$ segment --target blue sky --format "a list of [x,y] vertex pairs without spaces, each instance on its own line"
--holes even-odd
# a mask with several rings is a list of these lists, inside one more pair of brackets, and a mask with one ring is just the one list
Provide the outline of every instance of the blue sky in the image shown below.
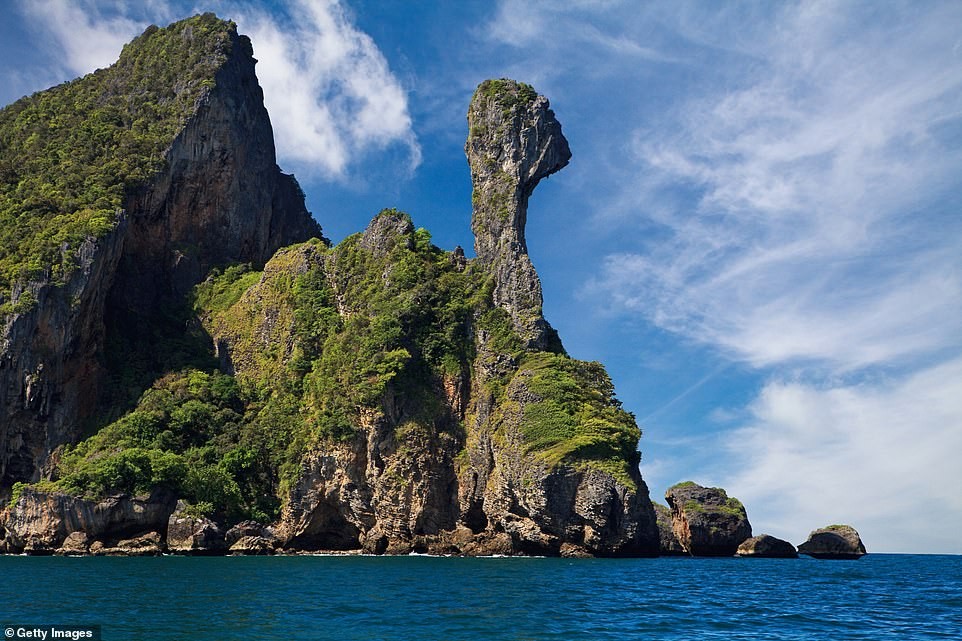
[[550,99],[573,150],[571,166],[539,185],[529,205],[528,245],[545,287],[545,312],[574,357],[605,362],[623,401],[644,429],[642,471],[657,501],[669,485],[687,479],[724,487],[745,502],[756,533],[767,532],[799,544],[813,528],[842,521],[857,527],[871,552],[962,552],[962,150],[962,4],[956,2],[654,3],[608,0],[413,3],[400,1],[147,2],[27,0],[0,4],[0,103],[112,63],[124,43],[147,26],[212,9],[251,36],[283,170],[295,172],[308,196],[308,206],[334,241],[361,229],[382,206],[403,208],[445,248],[460,244],[470,252],[470,180],[463,154],[466,107],[475,85],[487,77],[510,77],[531,83]]

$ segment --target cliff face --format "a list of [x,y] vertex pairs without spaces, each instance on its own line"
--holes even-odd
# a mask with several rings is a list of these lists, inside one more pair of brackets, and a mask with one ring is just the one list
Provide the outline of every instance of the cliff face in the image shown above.
[[[276,530],[280,548],[316,550],[363,550],[374,553],[637,555],[657,554],[657,535],[646,488],[637,471],[637,427],[615,400],[602,366],[551,353],[524,351],[505,313],[490,300],[491,276],[484,266],[434,248],[404,213],[385,211],[363,232],[330,249],[314,242],[281,251],[230,307],[203,313],[205,326],[218,344],[223,360],[246,386],[271,385],[299,408],[295,425],[285,438],[295,445],[287,451],[286,476],[280,480],[283,507]],[[298,380],[293,368],[307,357],[314,360],[309,372]],[[307,310],[301,297],[310,290],[313,309]],[[269,346],[283,346],[272,358],[264,358]]]
[[[524,231],[527,200],[540,178],[564,166],[571,153],[543,96],[516,103],[523,86],[508,80],[482,84],[469,109],[468,157],[475,182],[473,219],[479,258],[472,261],[427,246],[406,215],[383,211],[364,233],[323,254],[316,246],[300,247],[277,261],[291,274],[322,273],[316,280],[329,288],[324,297],[338,317],[337,342],[330,333],[323,346],[330,354],[345,336],[371,336],[387,314],[402,320],[379,339],[362,339],[349,349],[377,363],[400,358],[400,365],[359,374],[387,378],[370,396],[353,398],[363,409],[341,415],[340,442],[328,440],[307,447],[287,495],[278,533],[283,546],[301,549],[362,549],[378,553],[430,552],[472,554],[656,555],[658,537],[647,489],[638,472],[637,426],[618,404],[603,367],[541,350],[558,343],[541,313],[540,284],[525,250]],[[297,346],[297,310],[275,305],[261,308],[260,301],[278,299],[268,285],[275,270],[270,263],[261,280],[225,315],[211,314],[207,325],[242,378],[272,366],[256,362],[265,340],[291,346],[288,357],[311,348]],[[391,302],[371,304],[371,287],[391,293]],[[324,365],[324,355],[305,380],[305,388]],[[350,375],[337,393],[353,397]],[[236,324],[223,318],[255,319],[254,325]],[[331,402],[317,397],[307,405],[323,407]],[[490,127],[482,138],[476,130],[480,121]],[[500,169],[492,170],[490,157],[499,157]]]
[[[213,266],[237,261],[262,264],[280,247],[321,233],[305,208],[302,195],[294,179],[281,173],[275,164],[272,131],[256,78],[250,42],[227,23],[203,16],[160,30],[152,28],[135,43],[144,48],[161,44],[193,51],[208,51],[204,76],[170,90],[170,99],[191,101],[185,123],[167,143],[159,169],[141,181],[117,174],[125,194],[112,231],[98,237],[90,235],[75,248],[64,245],[65,261],[77,264],[62,283],[48,272],[14,285],[11,298],[15,304],[28,292],[34,306],[5,315],[0,334],[0,494],[5,496],[13,482],[35,480],[49,473],[57,446],[74,441],[103,405],[104,396],[118,402],[117,383],[143,384],[143,380],[124,381],[121,369],[141,359],[141,378],[155,365],[150,342],[167,329],[158,327],[157,319],[165,317],[164,306],[187,293]],[[98,74],[113,74],[107,82],[121,85],[137,51],[132,46],[112,69]],[[105,149],[103,163],[114,160]],[[95,82],[92,75],[75,83]]]
[[117,541],[127,535],[162,530],[174,509],[175,498],[167,492],[159,491],[150,496],[139,497],[121,496],[109,497],[101,501],[93,502],[61,494],[51,494],[25,489],[19,498],[10,518],[6,522],[5,544],[13,550],[24,550],[31,553],[49,553],[61,548],[72,533],[80,532],[91,540]]
[[[658,532],[647,488],[638,471],[638,426],[617,400],[603,365],[570,359],[542,314],[541,284],[526,252],[527,202],[539,180],[567,165],[571,153],[547,100],[526,85],[504,80],[483,82],[470,103],[467,155],[472,175],[477,259],[441,249],[401,211],[384,210],[363,231],[330,248],[309,216],[296,183],[276,168],[270,127],[253,72],[250,44],[227,26],[220,58],[164,153],[161,169],[124,189],[123,212],[110,232],[85,240],[79,265],[64,282],[34,282],[36,306],[9,316],[4,345],[3,490],[18,480],[51,479],[20,492],[7,511],[5,546],[11,550],[91,550],[112,546],[197,553],[228,549],[230,524],[250,522],[250,550],[363,550],[375,553],[527,554],[621,556],[658,554]],[[107,412],[115,419],[75,447],[56,451],[57,445],[75,441],[85,419]],[[173,31],[179,39],[194,37],[188,21]]]

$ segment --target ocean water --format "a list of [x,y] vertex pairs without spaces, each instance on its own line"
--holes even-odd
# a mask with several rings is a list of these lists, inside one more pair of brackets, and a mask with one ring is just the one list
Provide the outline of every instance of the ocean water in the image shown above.
[[472,640],[795,639],[842,640],[962,639],[962,556],[869,555],[857,561],[668,558],[616,560],[581,560],[526,558],[349,557],[127,558],[0,557],[0,624],[4,626],[52,625],[99,626],[106,641],[305,639],[369,640]]

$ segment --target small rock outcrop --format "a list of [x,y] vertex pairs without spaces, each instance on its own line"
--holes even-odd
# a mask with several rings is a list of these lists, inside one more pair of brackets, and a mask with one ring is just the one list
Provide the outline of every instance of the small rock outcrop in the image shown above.
[[751,527],[744,506],[736,498],[729,497],[722,488],[707,488],[689,481],[675,485],[667,490],[665,497],[672,511],[673,531],[684,549],[693,556],[731,556],[735,554],[739,545],[752,535]]
[[828,559],[849,560],[858,559],[866,554],[866,550],[857,531],[849,525],[832,525],[812,531],[805,543],[798,546],[798,552],[819,559]]
[[672,517],[670,509],[663,505],[653,502],[652,504],[655,513],[659,536],[659,554],[662,556],[672,556],[687,555],[688,553],[681,544],[674,532]]
[[146,534],[129,539],[124,539],[117,542],[115,546],[106,550],[106,555],[123,556],[159,556],[164,552],[164,548],[161,535],[157,532],[150,532]]
[[77,531],[69,534],[63,542],[57,553],[65,556],[76,556],[89,554],[90,542],[89,537],[83,532]]
[[271,540],[261,537],[245,536],[235,542],[229,547],[228,552],[231,555],[249,556],[273,554],[275,548],[273,540]]
[[196,555],[204,555],[223,554],[227,549],[225,532],[219,525],[209,518],[191,515],[189,507],[184,501],[178,501],[175,511],[170,515],[167,526],[167,547],[168,551],[175,554]]
[[233,555],[257,555],[272,554],[276,546],[276,541],[273,529],[254,521],[245,521],[235,525],[226,532],[225,540],[229,553]]
[[741,543],[736,551],[736,555],[740,557],[765,558],[798,558],[798,553],[795,548],[791,543],[766,534],[762,534],[748,539]]
[[570,149],[547,99],[525,84],[503,79],[485,81],[476,90],[468,111],[469,136],[465,148],[472,176],[473,229],[478,260],[490,268],[495,278],[493,295],[494,303],[510,313],[516,331],[530,349],[546,349],[557,340],[542,315],[542,291],[540,281],[528,255],[525,232],[529,196],[541,180],[567,165],[571,157]]
[[74,553],[81,553],[90,540],[119,540],[127,537],[165,530],[168,518],[174,508],[174,498],[168,491],[158,490],[149,496],[133,497],[125,495],[109,497],[95,502],[55,492],[43,492],[26,487],[11,508],[5,525],[10,551],[23,551],[37,554],[52,553],[61,548]]

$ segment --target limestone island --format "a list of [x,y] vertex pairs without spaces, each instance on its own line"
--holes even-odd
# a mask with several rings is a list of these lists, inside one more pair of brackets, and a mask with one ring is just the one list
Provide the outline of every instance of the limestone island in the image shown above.
[[[0,553],[92,555],[340,553],[639,557],[663,554],[768,556],[784,550],[765,539],[753,541],[745,507],[722,490],[686,483],[673,487],[656,511],[639,470],[639,427],[622,406],[603,364],[572,359],[544,315],[541,282],[529,257],[525,234],[529,200],[540,181],[567,166],[572,153],[548,100],[527,84],[499,78],[481,83],[468,104],[466,154],[473,186],[471,223],[476,258],[438,247],[407,213],[385,208],[364,229],[333,246],[310,211],[296,179],[280,170],[249,38],[209,12],[160,28],[153,25],[126,46],[114,65],[22,99],[0,110],[0,533]],[[817,531],[798,551],[820,557],[863,548],[841,530]]]

